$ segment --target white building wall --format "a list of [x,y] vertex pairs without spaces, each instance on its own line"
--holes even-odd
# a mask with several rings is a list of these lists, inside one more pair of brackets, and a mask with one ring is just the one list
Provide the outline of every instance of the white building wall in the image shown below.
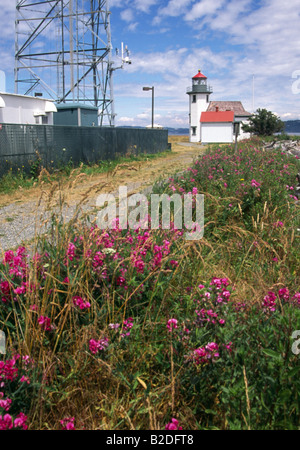
[[233,143],[233,123],[202,123],[201,126],[202,143]]
[[237,121],[240,121],[240,132],[238,138],[238,140],[248,139],[252,136],[250,135],[252,134],[244,132],[242,129],[242,124],[249,124],[249,121],[244,119],[240,117],[235,117],[236,122]]
[[14,94],[0,93],[0,96],[6,105],[0,108],[0,123],[34,124],[43,124],[43,116],[46,123],[53,126],[53,112],[49,112],[49,101],[55,109],[54,103],[49,100],[36,97],[25,96]]
[[[189,94],[190,112],[190,142],[201,142],[201,126],[200,121],[201,113],[207,110],[209,104],[209,100],[207,103],[207,94],[201,93],[195,94]],[[193,128],[196,127],[196,133],[197,134],[193,135]],[[196,102],[193,102],[193,95],[196,95]]]

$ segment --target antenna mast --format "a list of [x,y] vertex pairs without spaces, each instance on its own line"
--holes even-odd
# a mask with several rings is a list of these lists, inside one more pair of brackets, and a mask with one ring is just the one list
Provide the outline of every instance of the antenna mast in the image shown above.
[[15,93],[21,93],[27,95],[33,94],[37,90],[58,103],[74,102],[91,104],[98,107],[99,115],[99,125],[107,125],[114,126],[115,115],[112,80],[113,64],[111,56],[112,48],[110,22],[109,0],[16,0],[15,41]]

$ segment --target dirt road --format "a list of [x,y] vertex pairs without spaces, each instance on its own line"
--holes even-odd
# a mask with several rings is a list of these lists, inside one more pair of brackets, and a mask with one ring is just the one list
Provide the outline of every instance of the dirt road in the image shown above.
[[76,172],[62,185],[52,184],[40,184],[28,190],[19,190],[13,194],[1,196],[0,215],[0,250],[12,249],[33,238],[37,234],[46,232],[49,219],[52,211],[56,209],[62,198],[64,206],[63,211],[66,222],[73,216],[77,205],[81,202],[83,211],[95,209],[97,194],[107,192],[112,193],[117,191],[119,186],[127,186],[128,194],[135,192],[140,192],[146,188],[152,186],[158,179],[165,179],[169,176],[188,167],[205,149],[202,145],[188,143],[188,136],[169,136],[169,141],[172,145],[172,150],[169,154],[153,159],[122,165],[111,172],[89,176]]

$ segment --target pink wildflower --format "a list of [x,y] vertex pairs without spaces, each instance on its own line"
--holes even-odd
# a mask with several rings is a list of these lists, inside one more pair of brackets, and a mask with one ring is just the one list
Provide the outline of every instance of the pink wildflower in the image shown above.
[[252,179],[251,182],[251,186],[254,187],[260,188],[259,187],[262,185],[254,179]]
[[63,430],[75,430],[75,426],[74,424],[75,418],[73,417],[67,417],[60,421],[60,422],[62,426]]
[[88,301],[84,301],[81,297],[77,296],[75,296],[74,298],[73,296],[73,301],[74,305],[79,307],[82,310],[87,309],[91,307],[91,305]]
[[114,329],[118,329],[120,326],[120,324],[118,323],[115,324],[111,323],[107,326],[109,326],[109,328]]
[[4,362],[5,361],[0,361],[0,384],[1,388],[4,385],[4,381],[13,381],[17,378],[18,374],[18,369],[15,365],[16,361],[19,358],[16,356],[11,359]]
[[134,264],[135,268],[136,266],[137,272],[142,273],[144,272],[145,262],[140,259],[141,260],[136,260]]
[[172,421],[167,424],[166,423],[165,429],[168,430],[182,430],[182,428],[179,424],[178,420],[174,418],[173,418],[170,420]]
[[122,330],[121,329],[122,333],[119,335],[123,338],[130,335],[130,331],[129,331],[133,326],[133,319],[134,318],[130,317],[129,318],[123,321]]
[[100,351],[104,350],[109,344],[108,343],[108,338],[104,338],[97,341],[93,339],[92,338],[89,342],[89,348],[91,352],[91,353],[96,354]]
[[46,331],[51,331],[52,327],[51,323],[51,319],[45,316],[41,316],[38,318],[38,322],[42,329]]
[[293,301],[294,299],[296,304],[297,303],[300,307],[300,292],[296,292],[294,296],[293,297]]
[[24,382],[28,384],[29,385],[30,384],[30,380],[29,377],[27,377],[23,375],[20,379],[20,382]]
[[178,266],[178,261],[174,260],[172,260],[171,259],[170,264],[175,267]]
[[179,322],[175,319],[169,319],[167,323],[167,328],[169,332],[172,332],[172,330],[178,328],[177,323]]
[[274,312],[276,309],[276,304],[275,299],[276,301],[276,296],[273,292],[269,292],[268,295],[265,296],[262,305],[263,307],[265,312],[269,311]]
[[225,347],[228,351],[230,354],[232,351],[232,347],[231,349],[232,343],[233,342],[227,342],[229,343],[224,345]]
[[24,415],[24,413],[19,413],[14,421],[14,427],[22,428],[23,430],[27,430],[28,428],[27,424],[26,426],[27,416]]
[[13,428],[13,423],[12,418],[10,414],[6,414],[2,417],[0,414],[0,430],[8,430]]
[[0,408],[2,408],[5,410],[3,411],[8,411],[10,408],[12,401],[12,400],[8,398],[4,399],[2,399],[4,395],[3,392],[0,392]]
[[76,248],[74,244],[73,243],[69,243],[67,253],[67,255],[70,261],[74,261],[73,260],[75,256],[75,252]]
[[280,298],[285,300],[288,301],[290,296],[288,288],[281,288],[283,289],[279,289],[278,294]]

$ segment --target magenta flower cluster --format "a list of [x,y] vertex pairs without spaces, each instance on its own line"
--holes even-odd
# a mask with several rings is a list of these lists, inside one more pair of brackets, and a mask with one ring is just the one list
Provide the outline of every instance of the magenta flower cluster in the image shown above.
[[190,362],[191,361],[197,365],[205,363],[207,363],[210,361],[215,362],[219,357],[219,345],[214,342],[210,342],[212,343],[208,343],[205,347],[200,347],[194,350],[193,351],[187,358]]
[[[12,382],[24,383],[29,384],[31,383],[28,372],[33,365],[33,362],[28,355],[21,357],[18,353],[11,358],[5,361],[0,361],[0,430],[22,429],[25,430],[28,428],[27,422],[27,416],[22,412],[18,413],[15,418],[8,412],[12,405],[12,399],[5,395],[5,390],[10,390],[10,386]],[[17,363],[18,360],[22,361],[23,370],[24,374],[21,376]]]
[[124,338],[130,336],[131,332],[132,331],[130,331],[133,326],[134,320],[132,317],[128,317],[130,318],[124,320],[122,326],[118,323],[110,323],[109,326],[110,329],[119,330],[120,336],[122,338]]
[[167,323],[167,328],[169,332],[172,332],[173,329],[177,329],[178,327],[178,323],[177,319],[176,319],[172,318],[174,319],[169,319]]
[[60,421],[61,426],[62,424],[62,429],[65,430],[76,430],[75,425],[75,418],[73,417],[67,417],[61,420]]
[[179,426],[179,421],[177,419],[173,418],[170,420],[172,421],[167,424],[166,423],[165,429],[168,430],[182,430],[182,428],[183,427]]
[[73,299],[73,304],[79,308],[81,310],[89,309],[91,306],[91,305],[88,301],[83,299],[82,297],[78,296],[74,296]]
[[300,307],[300,292],[297,292],[293,295],[291,295],[289,289],[285,287],[278,290],[278,295],[276,295],[273,291],[269,291],[267,295],[264,298],[262,303],[262,307],[264,311],[264,312],[268,313],[269,312],[275,312],[278,306],[277,302],[281,301],[290,303],[291,304],[297,307]]
[[47,332],[52,330],[54,327],[51,323],[51,319],[49,317],[45,316],[41,316],[38,318],[38,322],[42,330],[47,331]]
[[103,337],[105,338],[98,340],[91,339],[89,342],[89,348],[91,353],[95,355],[101,351],[105,350],[108,346],[109,345],[109,341],[107,337]]
[[27,423],[26,425],[27,417],[23,413],[19,413],[14,420],[10,414],[6,413],[8,414],[3,415],[3,418],[1,414],[0,417],[0,430],[4,430],[19,429],[27,430],[28,428]]

